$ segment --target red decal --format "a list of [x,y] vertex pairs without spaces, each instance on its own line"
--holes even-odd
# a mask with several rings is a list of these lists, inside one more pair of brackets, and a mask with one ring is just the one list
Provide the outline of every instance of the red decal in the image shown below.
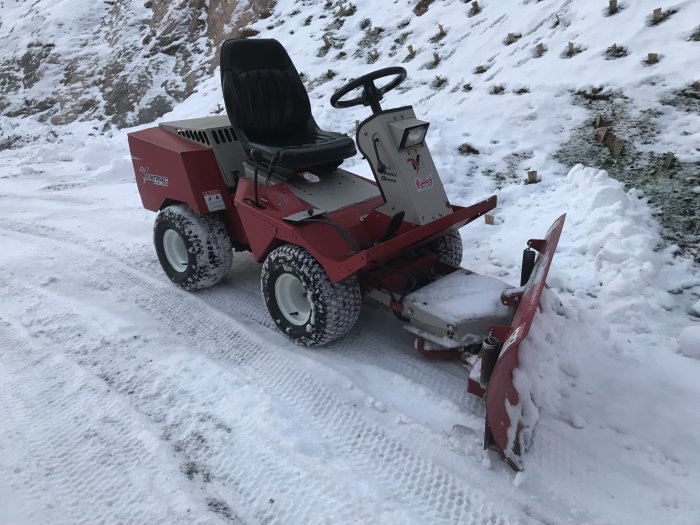
[[432,175],[422,179],[418,178],[417,177],[415,181],[416,187],[419,192],[433,187],[433,177]]

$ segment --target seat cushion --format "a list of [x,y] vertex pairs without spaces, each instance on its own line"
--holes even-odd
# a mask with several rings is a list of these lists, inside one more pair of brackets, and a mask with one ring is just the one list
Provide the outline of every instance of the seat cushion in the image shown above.
[[308,95],[291,60],[280,43],[275,40],[261,39],[250,39],[246,40],[229,40],[223,44],[221,58],[222,82],[227,112],[235,128],[239,128],[253,142],[268,143],[307,128],[309,122],[312,118]]
[[283,46],[278,41],[271,39],[228,40],[222,45],[221,56],[222,86],[227,113],[247,155],[254,149],[259,150],[268,162],[275,159],[278,166],[294,170],[302,170],[317,166],[334,164],[338,166],[343,159],[353,156],[356,152],[353,140],[345,135],[324,131],[319,128],[312,116],[308,95],[296,69]]
[[354,156],[356,152],[354,141],[350,137],[340,134],[316,129],[304,134],[288,138],[275,144],[264,144],[251,142],[251,147],[260,150],[266,160],[270,162],[277,156],[276,164],[284,168],[299,171],[322,165],[338,164],[344,159]]

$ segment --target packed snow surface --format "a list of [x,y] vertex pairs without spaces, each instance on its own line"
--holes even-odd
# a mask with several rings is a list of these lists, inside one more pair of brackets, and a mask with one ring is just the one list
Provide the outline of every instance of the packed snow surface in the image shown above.
[[[605,17],[607,5],[579,2],[482,3],[483,13],[468,17],[469,3],[437,0],[421,18],[412,14],[414,3],[354,1],[358,9],[330,32],[348,56],[333,47],[321,57],[322,35],[334,18],[319,2],[279,1],[273,17],[257,24],[262,36],[280,38],[308,80],[314,112],[322,127],[350,133],[368,109],[330,110],[327,97],[350,77],[404,60],[403,46],[392,57],[390,45],[405,31],[416,50],[405,86],[384,98],[384,107],[413,104],[418,117],[431,121],[428,142],[451,200],[464,206],[496,193],[499,201],[494,226],[478,221],[462,229],[465,267],[517,285],[521,253],[528,239],[541,237],[560,214],[568,214],[540,311],[521,350],[515,382],[524,404],[518,407],[534,436],[521,473],[515,474],[493,454],[482,451],[483,404],[466,393],[466,371],[453,363],[427,361],[413,351],[413,339],[391,314],[366,306],[354,331],[330,347],[312,350],[294,345],[274,329],[260,297],[260,266],[246,253],[235,254],[233,270],[218,287],[192,294],[174,287],[160,269],[151,242],[153,214],[141,208],[124,131],[102,131],[102,123],[79,123],[52,128],[31,119],[0,118],[0,128],[25,138],[15,148],[0,151],[0,451],[0,524],[182,523],[446,523],[699,524],[700,340],[697,323],[700,280],[696,267],[663,242],[646,198],[594,167],[560,165],[551,157],[568,133],[590,116],[571,102],[568,90],[602,83],[623,88],[636,100],[650,100],[695,78],[699,44],[687,40],[698,21],[698,2],[684,1],[671,6],[679,12],[656,27],[647,24],[655,3],[622,3],[619,15]],[[214,77],[163,120],[200,116],[221,111],[218,79]],[[697,159],[698,119],[682,121],[687,134],[674,132],[672,109],[659,139],[685,159]],[[617,37],[631,52],[614,67],[600,56]],[[364,45],[363,18],[383,29],[384,41]],[[498,173],[523,173],[537,168],[543,181],[533,185]],[[477,156],[458,156],[456,147],[466,140],[482,152]],[[585,49],[568,60],[559,55],[572,39]],[[369,177],[371,171],[357,156],[345,166]],[[654,68],[640,62],[653,49],[664,55]],[[549,51],[538,59],[529,52],[542,39]],[[441,56],[441,70],[428,69],[434,48]],[[516,30],[523,36],[505,47],[503,37]],[[366,65],[372,46],[381,48],[376,63]],[[440,90],[432,86],[436,73],[449,79]],[[489,94],[494,83],[506,85],[505,95]],[[430,44],[441,22],[447,35]],[[471,72],[480,63],[489,69],[476,78]],[[531,93],[518,96],[514,89],[526,86]],[[330,67],[337,76],[323,80]]]

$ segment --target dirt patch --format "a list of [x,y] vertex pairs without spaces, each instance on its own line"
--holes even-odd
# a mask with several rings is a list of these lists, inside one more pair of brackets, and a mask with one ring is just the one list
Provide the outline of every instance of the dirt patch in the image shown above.
[[618,44],[613,44],[612,46],[608,47],[605,53],[606,60],[611,60],[620,58],[624,57],[628,55],[628,51],[625,47],[616,45]]
[[520,151],[509,154],[503,158],[506,165],[504,171],[497,171],[492,168],[487,168],[483,170],[483,174],[494,179],[496,183],[496,188],[499,189],[510,183],[520,180],[524,173],[521,168],[523,161],[530,159],[534,156],[532,151]]
[[[678,245],[683,253],[694,258],[696,262],[700,262],[700,194],[693,192],[700,184],[700,163],[685,163],[674,161],[667,167],[666,151],[651,152],[640,150],[637,145],[647,145],[652,147],[659,132],[656,122],[662,112],[656,109],[650,109],[637,113],[633,113],[628,100],[619,93],[610,93],[607,98],[590,98],[575,94],[575,100],[591,111],[591,120],[577,129],[556,154],[557,160],[570,167],[580,163],[605,169],[610,176],[624,183],[627,188],[636,188],[642,190],[652,206],[656,215],[662,226],[662,234],[667,241]],[[625,146],[619,159],[613,158],[608,147],[596,142],[593,121],[596,114],[605,116],[615,134],[625,140]],[[670,101],[683,96],[679,95]]]
[[240,519],[233,511],[227,503],[222,500],[214,498],[208,498],[207,501],[207,505],[209,509],[227,520],[233,523],[240,523]]
[[475,148],[475,147],[468,143],[462,143],[458,148],[458,152],[463,155],[478,155],[480,154],[479,150]]
[[447,78],[439,76],[436,76],[434,80],[432,81],[431,86],[434,89],[438,90],[443,88],[447,83]]
[[210,483],[212,479],[211,473],[204,468],[193,461],[188,461],[183,465],[182,470],[189,480],[193,480],[196,478],[201,478],[202,483]]
[[663,104],[675,107],[689,113],[700,114],[700,80],[686,87],[676,91],[662,100]]
[[426,13],[429,7],[434,1],[435,0],[419,0],[415,7],[414,8],[414,12],[417,16],[421,16]]
[[661,24],[674,14],[678,12],[676,9],[671,9],[664,11],[660,8],[655,10],[653,14],[649,17],[648,22],[648,26],[653,26]]
[[583,46],[570,42],[560,55],[561,58],[569,59],[583,52],[586,48]]

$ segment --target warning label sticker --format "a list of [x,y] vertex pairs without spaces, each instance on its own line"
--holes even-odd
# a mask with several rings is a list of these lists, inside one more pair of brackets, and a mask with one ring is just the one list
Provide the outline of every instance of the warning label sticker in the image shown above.
[[210,191],[203,192],[203,196],[206,203],[207,207],[210,212],[225,210],[226,207],[220,191],[214,190]]
[[507,338],[502,347],[501,354],[502,355],[514,344],[519,337],[524,328],[524,323],[521,323],[518,327],[514,329],[510,336]]

